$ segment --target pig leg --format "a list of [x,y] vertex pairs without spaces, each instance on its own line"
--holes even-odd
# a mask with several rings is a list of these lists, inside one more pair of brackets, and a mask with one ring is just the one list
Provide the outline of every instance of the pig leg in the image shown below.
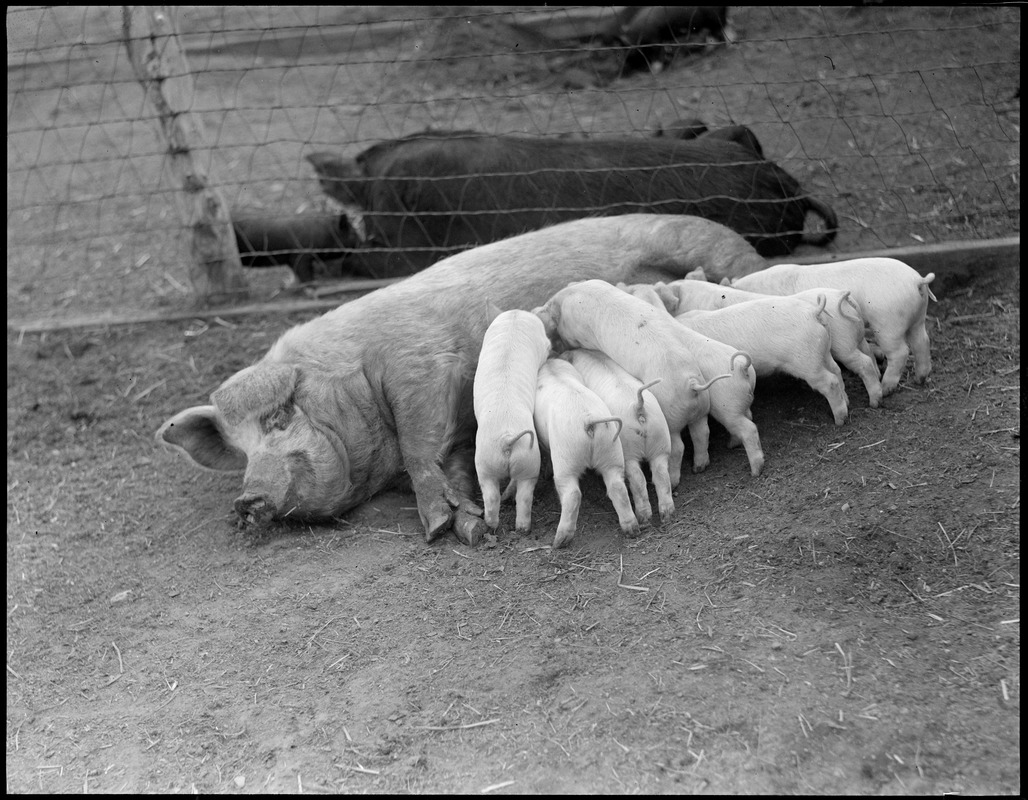
[[484,520],[487,526],[495,531],[499,524],[499,511],[501,499],[501,495],[499,481],[494,478],[484,478],[480,472],[479,477],[479,483],[481,487],[484,511]]
[[886,369],[882,379],[882,385],[883,395],[887,396],[896,390],[906,368],[906,364],[909,353],[909,347],[902,336],[886,336],[878,335],[878,339],[881,346],[886,355],[887,363]]
[[516,532],[520,534],[527,533],[531,527],[532,506],[537,478],[523,478],[517,483],[516,496]]
[[831,369],[826,368],[823,373],[807,380],[808,385],[827,399],[831,407],[836,425],[842,425],[846,422],[848,415],[848,401],[839,367],[831,360],[830,365]]
[[625,460],[625,477],[630,488],[636,511],[636,517],[639,523],[644,524],[649,522],[652,516],[652,509],[649,501],[647,484],[639,462],[634,460]]
[[566,546],[574,536],[576,529],[581,500],[581,493],[577,475],[558,475],[555,469],[554,481],[561,504],[561,513],[552,547],[556,549]]
[[607,494],[617,513],[620,527],[625,535],[631,538],[637,537],[640,532],[640,526],[633,511],[627,488],[625,484],[623,468],[618,467],[605,469],[602,474],[607,490]]
[[481,539],[488,527],[481,517],[483,510],[467,499],[472,496],[475,486],[475,478],[471,449],[464,448],[451,452],[444,462],[443,471],[448,484],[444,486],[448,502],[455,507],[452,523],[454,532],[459,541],[470,546],[475,546]]
[[[693,473],[703,472],[709,465],[709,425],[707,415],[688,425],[689,433],[693,446]],[[671,485],[676,486],[678,482],[674,481]],[[672,461],[671,469],[675,469]]]
[[649,460],[651,476],[656,492],[658,501],[658,508],[662,524],[668,524],[672,519],[675,512],[668,466],[669,457],[666,453]]
[[760,476],[764,463],[764,458],[756,425],[744,415],[731,420],[720,420],[731,435],[741,441],[746,451],[750,466],[752,476]]
[[675,432],[670,435],[671,443],[669,458],[669,473],[672,487],[677,487],[681,478],[681,468],[684,457],[684,452],[685,446],[680,432]]
[[875,408],[879,407],[882,399],[882,388],[880,378],[880,372],[873,358],[858,350],[852,350],[849,354],[839,354],[839,360],[842,365],[860,377],[864,384],[868,394],[870,407]]
[[914,355],[915,375],[918,382],[923,383],[931,371],[932,367],[930,349],[930,340],[922,318],[907,331],[907,341]]

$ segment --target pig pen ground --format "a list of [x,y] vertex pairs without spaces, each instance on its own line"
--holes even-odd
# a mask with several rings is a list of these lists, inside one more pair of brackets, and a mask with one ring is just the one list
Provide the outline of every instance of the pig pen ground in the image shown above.
[[[240,478],[200,472],[152,443],[159,424],[256,359],[286,327],[311,317],[297,314],[8,336],[7,792],[97,791],[326,792],[1019,794],[1020,295],[1017,265],[938,283],[928,316],[935,369],[925,386],[907,382],[878,409],[870,409],[860,381],[847,374],[851,421],[836,428],[825,400],[794,380],[761,381],[753,408],[768,462],[760,478],[750,477],[742,450],[727,450],[724,430],[712,425],[710,469],[682,477],[674,523],[625,541],[598,479],[587,477],[579,532],[568,550],[549,551],[559,509],[553,488],[539,484],[531,535],[516,537],[509,505],[497,540],[472,550],[446,538],[425,544],[411,493],[389,492],[335,522],[239,532],[230,509]],[[35,318],[75,310],[185,304],[113,251],[51,262],[41,279],[39,265],[8,258],[8,314]],[[735,87],[750,75],[727,53],[701,65]],[[977,221],[991,236],[1017,232],[1017,213]],[[859,247],[868,230],[844,219],[839,250]],[[129,243],[147,236],[129,209],[119,209]],[[862,209],[857,191],[844,202],[853,219],[870,219],[882,209]],[[907,198],[924,204],[926,225],[944,225],[931,195]],[[831,179],[839,187],[859,185],[840,158]],[[662,77],[640,76],[641,100]],[[966,50],[988,45],[964,39],[944,46]],[[98,285],[104,270],[122,280]],[[889,73],[889,53],[876,60]]]

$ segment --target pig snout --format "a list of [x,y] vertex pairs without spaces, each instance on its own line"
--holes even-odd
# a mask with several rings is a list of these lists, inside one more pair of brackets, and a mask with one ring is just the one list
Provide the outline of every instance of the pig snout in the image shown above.
[[274,504],[266,494],[245,492],[234,501],[234,507],[242,526],[262,525],[270,521],[275,515],[277,510]]

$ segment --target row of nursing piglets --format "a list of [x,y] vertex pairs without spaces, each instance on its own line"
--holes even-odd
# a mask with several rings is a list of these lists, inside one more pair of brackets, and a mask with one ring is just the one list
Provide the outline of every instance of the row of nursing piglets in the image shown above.
[[[489,527],[497,527],[501,480],[511,480],[504,497],[517,490],[517,529],[530,526],[532,496],[539,474],[539,440],[549,448],[561,510],[553,547],[565,546],[573,537],[581,498],[577,480],[590,467],[601,474],[625,535],[634,536],[653,513],[639,463],[649,460],[663,522],[674,512],[670,489],[679,484],[683,447],[681,433],[687,426],[693,443],[695,472],[707,466],[707,417],[708,411],[745,445],[753,474],[759,475],[764,459],[750,410],[755,377],[783,372],[804,380],[828,399],[837,425],[847,421],[848,402],[836,358],[863,378],[872,407],[879,404],[884,390],[864,335],[865,321],[888,358],[886,395],[894,389],[912,348],[916,377],[923,382],[931,367],[925,316],[932,273],[924,278],[899,260],[878,258],[809,266],[784,265],[751,275],[766,292],[782,295],[800,286],[817,287],[785,296],[771,296],[693,280],[617,286],[596,279],[568,286],[530,314],[515,310],[498,315],[487,331],[473,392],[479,421],[475,460]],[[567,362],[547,358],[551,338]],[[626,475],[636,504],[634,515],[625,488]],[[612,437],[598,428],[616,424]]]
[[420,517],[429,541],[452,526],[459,539],[474,544],[486,529],[475,496],[474,468],[468,457],[475,438],[472,385],[492,304],[502,309],[534,309],[570,283],[597,278],[612,284],[675,280],[702,266],[718,276],[736,278],[765,264],[737,234],[710,220],[680,215],[633,214],[571,221],[462,252],[398,283],[379,289],[285,332],[259,361],[231,376],[210,394],[210,403],[187,408],[166,420],[156,434],[159,442],[183,453],[202,468],[243,473],[243,489],[234,506],[243,524],[279,519],[317,519],[338,516],[406,478],[414,488]]
[[[343,239],[361,243],[346,259],[359,261],[360,266],[344,265],[344,272],[382,278],[413,273],[456,251],[576,218],[646,212],[700,216],[721,223],[741,234],[765,257],[789,254],[802,242],[826,246],[836,235],[837,218],[831,207],[805,194],[796,178],[765,157],[755,135],[742,125],[706,132],[703,125],[689,124],[675,137],[645,138],[600,138],[580,140],[489,135],[472,131],[427,131],[374,145],[349,160],[329,151],[308,154],[324,191],[348,210],[341,227],[357,218],[364,234],[344,232]],[[808,211],[822,218],[823,229],[803,233]]]

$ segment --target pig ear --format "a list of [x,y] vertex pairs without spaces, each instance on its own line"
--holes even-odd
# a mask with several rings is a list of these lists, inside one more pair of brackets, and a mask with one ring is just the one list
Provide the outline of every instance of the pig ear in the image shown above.
[[676,314],[680,303],[680,298],[672,287],[662,283],[655,284],[655,290],[659,298],[664,305],[665,309],[672,315]]
[[559,312],[554,304],[548,302],[546,305],[533,309],[532,313],[539,317],[542,320],[547,337],[553,341],[559,320]]
[[731,282],[729,278],[725,277],[721,280],[719,285],[727,286],[731,286]]
[[200,466],[217,471],[238,471],[246,468],[247,460],[246,454],[231,444],[224,435],[223,421],[217,409],[209,405],[186,409],[166,421],[156,433],[157,441],[175,448],[185,453]]
[[299,379],[299,368],[290,364],[260,362],[235,374],[211,394],[211,401],[223,415],[228,425],[237,425],[251,415],[270,410],[286,403],[292,396]]

